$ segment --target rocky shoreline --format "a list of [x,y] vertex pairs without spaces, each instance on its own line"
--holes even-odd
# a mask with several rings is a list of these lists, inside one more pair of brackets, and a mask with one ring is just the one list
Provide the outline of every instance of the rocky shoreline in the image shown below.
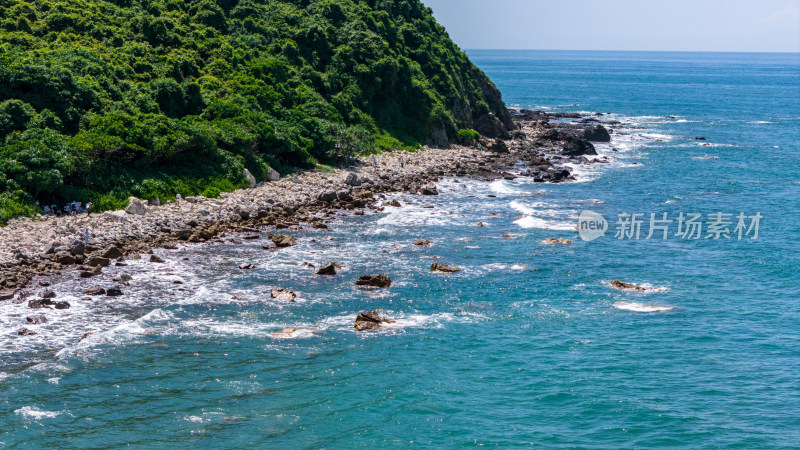
[[[39,278],[71,270],[78,277],[89,278],[101,273],[104,266],[125,264],[125,258],[136,259],[158,247],[174,248],[176,242],[204,242],[230,231],[252,233],[276,229],[323,228],[327,220],[343,210],[362,215],[367,210],[381,211],[384,193],[405,191],[425,195],[438,195],[435,182],[444,177],[470,177],[483,180],[502,178],[530,177],[537,182],[563,182],[575,180],[564,163],[590,164],[606,162],[603,158],[590,160],[585,157],[597,154],[591,141],[609,142],[609,131],[591,115],[545,113],[540,111],[512,110],[515,128],[507,139],[490,140],[482,138],[468,146],[452,146],[448,148],[429,148],[415,152],[395,152],[360,158],[350,167],[326,173],[317,170],[268,182],[251,188],[223,194],[218,198],[190,197],[177,202],[148,202],[133,198],[126,210],[79,216],[13,220],[0,231],[0,302],[10,300],[17,303],[38,298],[32,290],[48,284]],[[89,228],[89,245],[84,245],[84,231]],[[273,239],[275,249],[282,243]],[[567,123],[562,119],[579,119]]]

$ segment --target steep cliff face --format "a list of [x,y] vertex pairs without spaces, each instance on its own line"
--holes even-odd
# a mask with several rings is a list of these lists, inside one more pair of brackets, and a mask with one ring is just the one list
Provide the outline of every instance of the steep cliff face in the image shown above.
[[0,189],[6,201],[59,200],[105,194],[98,207],[109,206],[130,194],[146,196],[176,190],[189,194],[212,185],[219,191],[239,186],[244,167],[260,179],[265,179],[269,167],[306,167],[348,151],[407,146],[426,142],[444,145],[457,137],[459,128],[472,128],[490,136],[504,136],[513,125],[497,88],[450,39],[420,0],[0,0]]

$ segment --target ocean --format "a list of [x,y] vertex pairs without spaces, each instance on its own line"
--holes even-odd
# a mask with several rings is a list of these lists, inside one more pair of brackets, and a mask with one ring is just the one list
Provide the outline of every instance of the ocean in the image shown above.
[[[15,336],[29,310],[3,305],[0,327],[0,448],[96,447],[233,448],[529,446],[560,447],[797,447],[800,443],[800,255],[800,54],[507,51],[468,51],[472,60],[494,80],[510,107],[560,112],[606,113],[595,117],[613,130],[611,143],[596,146],[610,163],[574,166],[575,183],[544,184],[525,179],[492,181],[443,180],[438,197],[392,195],[406,205],[374,214],[339,218],[326,230],[293,231],[300,245],[276,252],[264,252],[257,241],[225,242],[156,252],[169,262],[161,267],[137,260],[120,269],[134,276],[124,297],[81,301],[87,283],[66,278],[53,285],[74,307],[51,313],[39,336]],[[397,322],[376,333],[355,333],[352,324],[358,312],[377,309]],[[381,272],[394,281],[389,290],[365,291],[353,286],[360,274]],[[605,233],[585,241],[576,228],[584,211],[605,220]],[[344,268],[336,278],[314,276],[301,262],[317,265],[336,260]],[[297,291],[297,302],[285,304],[269,300],[272,285]],[[456,274],[432,274],[429,266],[437,260],[463,268]],[[641,285],[643,291],[622,291],[609,286],[616,279]],[[546,238],[568,238],[572,245],[544,245]],[[278,334],[285,326],[304,329],[288,338]],[[416,239],[430,239],[431,247],[411,246]],[[252,271],[237,270],[243,261],[256,265]]]

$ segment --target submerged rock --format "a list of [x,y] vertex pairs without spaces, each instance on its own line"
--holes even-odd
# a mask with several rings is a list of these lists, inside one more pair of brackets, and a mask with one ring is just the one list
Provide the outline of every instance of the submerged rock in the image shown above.
[[295,292],[284,288],[277,287],[273,287],[270,294],[271,298],[283,302],[294,302],[297,296]]
[[638,285],[621,281],[617,279],[610,282],[610,285],[615,288],[622,290],[646,291],[646,288]]
[[382,324],[387,323],[395,323],[395,321],[389,318],[381,317],[375,310],[370,312],[362,312],[356,317],[354,327],[358,331],[364,331],[377,330],[381,328]]
[[444,263],[436,262],[431,265],[430,271],[432,272],[453,273],[461,271],[461,269],[457,267]]
[[421,239],[423,240],[418,240],[413,243],[414,246],[423,247],[430,247],[431,245],[431,241],[426,239]]
[[561,245],[570,245],[573,243],[571,240],[563,238],[549,238],[542,241],[543,244],[552,245],[560,244]]
[[380,274],[373,274],[371,275],[364,275],[359,278],[356,283],[357,286],[367,287],[386,288],[391,287],[391,280],[388,276]]
[[106,294],[106,290],[104,288],[100,287],[94,287],[85,291],[84,294],[91,296],[105,295]]
[[150,256],[149,261],[153,263],[164,263],[165,261],[161,258],[154,254]]
[[254,268],[254,265],[250,263],[244,263],[237,266],[242,270],[249,270]]
[[47,323],[47,318],[43,315],[36,315],[34,316],[30,316],[26,317],[26,319],[27,323],[35,325]]
[[36,335],[37,333],[29,329],[25,328],[20,328],[18,331],[18,335],[21,336],[29,336]]

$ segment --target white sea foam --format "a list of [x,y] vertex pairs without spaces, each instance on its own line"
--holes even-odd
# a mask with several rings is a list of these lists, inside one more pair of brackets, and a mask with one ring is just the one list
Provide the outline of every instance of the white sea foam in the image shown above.
[[52,418],[58,417],[60,415],[65,413],[67,411],[48,411],[42,410],[37,407],[33,406],[24,406],[14,411],[16,415],[17,414],[22,416],[27,419],[36,420]]
[[[379,313],[383,316],[393,319],[396,323],[383,323],[379,332],[396,332],[411,328],[438,329],[445,328],[448,323],[474,323],[478,321],[486,320],[488,317],[482,314],[471,312],[464,312],[456,313],[446,312],[427,315],[423,314],[396,313],[391,311],[388,311]],[[350,313],[337,316],[331,316],[322,320],[317,328],[324,331],[330,330],[347,331],[354,331],[353,326],[357,313]]]
[[565,231],[574,231],[576,228],[576,224],[569,222],[563,222],[545,219],[539,217],[527,216],[513,222],[523,229],[535,228],[533,229],[541,229]]
[[618,301],[613,304],[614,308],[627,311],[648,313],[659,312],[669,312],[678,308],[675,306],[667,305],[647,304],[635,302],[630,302]]
[[509,182],[501,179],[502,180],[497,180],[490,183],[489,186],[492,192],[499,194],[510,195],[515,195],[526,194],[528,191],[511,186]]

